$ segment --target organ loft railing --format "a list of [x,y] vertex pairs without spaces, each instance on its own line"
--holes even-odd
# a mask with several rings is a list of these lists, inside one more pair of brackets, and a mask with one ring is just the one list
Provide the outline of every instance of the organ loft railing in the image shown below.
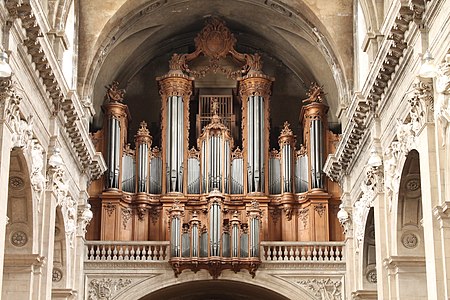
[[[205,268],[216,279],[225,268],[237,271],[245,269],[254,275],[261,261],[259,250],[261,241],[306,242],[342,241],[342,232],[336,216],[340,197],[338,187],[326,178],[322,170],[325,157],[334,150],[333,142],[337,137],[328,130],[327,110],[322,89],[313,84],[299,113],[304,145],[298,145],[296,136],[286,121],[278,137],[278,149],[269,150],[269,110],[273,79],[262,72],[261,57],[257,54],[242,54],[235,50],[236,39],[222,21],[212,17],[195,40],[196,51],[186,54],[174,54],[169,64],[169,72],[157,79],[161,97],[161,144],[156,148],[146,122],[142,121],[136,133],[129,132],[130,113],[126,104],[125,93],[116,82],[108,86],[103,107],[104,115],[103,129],[92,135],[98,150],[104,154],[109,168],[103,179],[93,183],[90,189],[90,201],[95,215],[87,234],[87,239],[109,241],[170,241],[169,262],[177,275],[185,269],[196,271]],[[211,73],[222,73],[235,84],[230,90],[217,89],[213,86],[195,93],[193,82]],[[210,65],[189,68],[189,64],[200,56],[208,57]],[[189,131],[196,133],[194,144]]]

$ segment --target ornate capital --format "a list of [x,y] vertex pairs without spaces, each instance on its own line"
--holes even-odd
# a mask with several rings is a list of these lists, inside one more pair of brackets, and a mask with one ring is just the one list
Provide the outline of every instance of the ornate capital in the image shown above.
[[246,76],[240,81],[239,92],[242,98],[242,99],[246,99],[250,96],[263,96],[265,99],[271,95],[271,90],[272,80],[265,76],[261,75],[255,76]]
[[434,121],[434,103],[432,82],[427,82],[424,80],[419,79],[413,86],[414,90],[414,96],[407,101],[410,103],[410,110],[411,128],[415,135],[417,135],[422,127],[427,123]]
[[159,92],[163,99],[167,101],[167,97],[176,96],[180,96],[187,99],[184,100],[188,101],[192,93],[192,80],[187,77],[188,76],[180,75],[178,76],[174,74],[168,75],[158,79],[160,89]]

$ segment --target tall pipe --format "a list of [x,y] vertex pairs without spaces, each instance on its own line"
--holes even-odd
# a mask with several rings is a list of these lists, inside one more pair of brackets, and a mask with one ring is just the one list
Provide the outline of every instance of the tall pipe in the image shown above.
[[152,138],[149,133],[146,122],[140,122],[140,127],[135,137],[136,151],[137,163],[136,161],[137,169],[136,173],[137,177],[137,192],[148,193],[149,191],[148,184],[149,186],[149,173],[148,169],[149,161],[149,150],[151,146],[152,142]]
[[268,126],[269,122],[268,115],[269,102],[271,90],[271,84],[273,80],[259,71],[244,76],[240,81],[239,90],[243,105],[243,118],[244,148],[246,153],[245,158],[244,167],[247,167],[246,183],[246,188],[248,193],[257,192],[265,192],[268,173],[265,169],[268,161],[269,136],[268,138],[269,130]]
[[192,91],[192,79],[183,74],[181,70],[173,70],[161,77],[157,78],[159,85],[162,102],[162,144],[166,148],[162,150],[164,163],[163,166],[163,192],[184,192],[184,181],[183,170],[187,169],[185,158],[185,154],[188,150],[189,114],[189,102]]

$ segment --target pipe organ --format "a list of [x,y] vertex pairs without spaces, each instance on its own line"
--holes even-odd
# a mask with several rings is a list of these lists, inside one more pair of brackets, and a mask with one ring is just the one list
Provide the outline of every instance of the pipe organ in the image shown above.
[[[134,135],[134,146],[127,143],[130,115],[126,104],[125,93],[116,82],[108,86],[104,106],[104,128],[92,136],[99,141],[95,144],[107,159],[108,169],[103,180],[91,185],[91,201],[95,216],[88,231],[88,238],[106,240],[170,240],[170,261],[176,275],[185,270],[207,269],[215,279],[223,269],[241,270],[246,268],[253,276],[259,264],[259,244],[261,240],[304,241],[342,240],[342,236],[336,216],[340,197],[338,187],[326,178],[322,170],[325,157],[334,150],[332,141],[337,137],[328,130],[327,115],[328,108],[324,102],[322,87],[312,85],[300,113],[304,145],[298,145],[296,136],[286,121],[278,137],[278,149],[269,149],[270,122],[271,89],[274,79],[262,72],[262,58],[257,54],[244,54],[235,50],[236,39],[221,20],[212,17],[195,40],[196,51],[185,54],[174,54],[170,60],[168,73],[157,78],[161,101],[161,144],[152,148],[153,139],[144,120]],[[236,81],[237,93],[200,96],[194,92],[196,80],[210,72],[221,72]],[[193,68],[189,67],[200,55],[210,59],[210,65]],[[221,67],[221,63],[231,57],[237,68]],[[233,130],[242,130],[242,141],[235,142]],[[241,104],[242,115],[238,121],[233,105]],[[199,113],[196,118],[189,118],[190,111],[197,109]],[[190,140],[190,130],[196,131],[196,141]]]

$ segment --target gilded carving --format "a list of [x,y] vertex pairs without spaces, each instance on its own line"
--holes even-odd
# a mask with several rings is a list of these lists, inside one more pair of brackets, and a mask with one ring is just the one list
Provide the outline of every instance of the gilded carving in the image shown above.
[[308,98],[307,98],[301,101],[306,105],[307,104],[318,102],[316,103],[323,103],[324,99],[324,95],[325,95],[323,91],[323,87],[318,85],[315,81],[313,84],[312,82],[307,93]]
[[125,93],[125,90],[123,89],[119,89],[119,84],[117,81],[113,81],[111,84],[105,87],[107,90],[104,98],[107,103],[123,102]]

